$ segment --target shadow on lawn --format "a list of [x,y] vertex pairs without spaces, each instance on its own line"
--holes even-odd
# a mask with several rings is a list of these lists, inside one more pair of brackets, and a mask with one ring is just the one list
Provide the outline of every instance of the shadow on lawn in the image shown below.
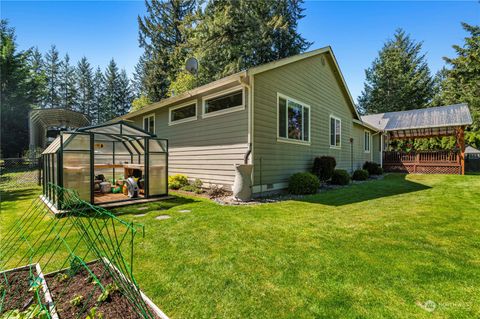
[[194,199],[170,195],[172,198],[155,202],[143,203],[121,207],[113,209],[109,209],[117,216],[124,215],[129,215],[144,214],[152,211],[169,210],[179,206],[194,203],[199,201]]
[[6,190],[4,189],[0,190],[0,202],[3,204],[7,202],[13,202],[22,200],[30,198],[32,199],[37,198],[33,195],[40,195],[41,193],[41,189],[39,188],[26,188],[22,189],[10,190]]
[[384,179],[375,181],[375,180],[359,184],[352,185],[347,187],[329,191],[315,195],[309,196],[298,201],[334,206],[339,206],[351,204],[385,197],[414,192],[430,189],[432,187],[410,181],[405,179],[406,175],[404,174],[388,174]]

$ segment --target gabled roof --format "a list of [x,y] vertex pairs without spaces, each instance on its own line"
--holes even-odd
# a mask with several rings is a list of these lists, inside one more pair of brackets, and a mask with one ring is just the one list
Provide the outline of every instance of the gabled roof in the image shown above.
[[347,96],[352,111],[358,120],[360,120],[360,116],[358,113],[354,102],[345,80],[341,72],[337,61],[330,46],[321,48],[271,62],[251,68],[217,80],[175,96],[165,99],[147,106],[137,111],[132,112],[113,120],[126,119],[150,112],[158,108],[170,105],[203,93],[216,88],[236,82],[240,84],[242,82],[242,78],[264,72],[292,63],[299,61],[325,53],[330,54],[344,90]]
[[393,131],[414,129],[435,128],[460,126],[464,126],[472,124],[472,119],[467,104],[457,104],[453,105],[443,106],[403,111],[382,113],[363,116],[361,120],[382,131]]
[[467,146],[465,149],[465,153],[470,154],[480,154],[480,150],[477,149],[471,146]]

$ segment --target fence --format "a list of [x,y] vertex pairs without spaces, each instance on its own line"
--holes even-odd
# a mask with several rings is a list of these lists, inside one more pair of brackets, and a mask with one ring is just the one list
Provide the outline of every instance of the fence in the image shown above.
[[458,152],[446,150],[437,150],[435,151],[421,151],[405,153],[406,152],[388,151],[383,152],[383,166],[385,171],[392,172],[420,173],[447,174],[461,174],[461,164]]
[[41,158],[6,158],[0,160],[0,190],[9,190],[30,187],[40,185],[41,179]]

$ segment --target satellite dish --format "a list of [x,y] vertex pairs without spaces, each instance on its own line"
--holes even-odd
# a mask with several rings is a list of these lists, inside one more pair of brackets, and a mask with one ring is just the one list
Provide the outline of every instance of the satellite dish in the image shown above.
[[196,58],[192,57],[189,57],[186,62],[185,69],[190,73],[195,76],[198,74],[198,62]]

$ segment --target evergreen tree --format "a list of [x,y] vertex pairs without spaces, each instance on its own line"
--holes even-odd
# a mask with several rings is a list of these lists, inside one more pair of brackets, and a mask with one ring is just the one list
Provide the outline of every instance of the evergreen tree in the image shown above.
[[29,59],[30,51],[18,51],[16,41],[14,29],[8,26],[7,20],[0,20],[0,95],[1,117],[0,131],[1,135],[1,157],[16,157],[21,156],[24,150],[28,148],[28,113],[31,109],[37,98],[38,93],[37,88],[36,77],[32,75],[28,61]]
[[120,77],[118,68],[114,60],[112,59],[106,69],[104,77],[104,95],[101,112],[99,119],[101,120],[100,123],[105,122],[114,118],[117,114],[120,103]]
[[222,1],[212,1],[207,4],[201,18],[192,30],[189,39],[197,57],[200,61],[200,82],[205,83],[248,68],[300,53],[306,50],[311,44],[304,39],[297,31],[298,22],[303,16],[302,1],[292,0],[260,0],[256,1],[242,0],[224,0]]
[[70,65],[70,59],[68,54],[66,54],[60,68],[60,104],[62,108],[69,109],[74,109],[76,102],[76,96],[77,95],[76,88],[76,79],[75,68]]
[[372,62],[372,67],[366,70],[366,79],[364,90],[358,100],[360,113],[375,113],[406,110],[420,108],[428,106],[434,94],[434,82],[431,76],[424,54],[422,54],[422,43],[413,41],[403,30],[400,29],[395,32],[393,39],[386,42],[380,51],[378,57]]
[[50,50],[47,53],[45,57],[45,71],[47,86],[47,92],[45,96],[45,107],[50,108],[56,107],[60,107],[61,100],[60,87],[61,85],[60,72],[62,65],[59,57],[59,53],[55,46],[56,45],[52,45]]
[[82,57],[80,61],[78,62],[76,70],[76,76],[77,104],[77,108],[80,113],[86,114],[92,118],[94,117],[93,111],[94,95],[93,74],[91,66],[86,57]]
[[131,108],[133,99],[133,94],[131,86],[126,72],[123,68],[119,75],[119,83],[118,102],[115,116],[120,116],[128,113]]
[[93,82],[93,97],[92,106],[90,114],[91,118],[93,124],[99,124],[103,122],[103,114],[102,116],[103,111],[104,101],[105,79],[100,67],[97,67],[94,75]]
[[145,86],[146,68],[145,69],[146,60],[146,56],[147,55],[143,54],[142,55],[139,59],[139,60],[135,66],[135,69],[133,75],[132,88],[134,95],[138,98],[143,95],[147,94]]
[[462,103],[467,103],[469,106],[474,119],[474,123],[471,127],[472,131],[480,131],[480,26],[476,25],[470,25],[466,23],[462,23],[463,29],[469,33],[462,46],[456,45],[453,46],[457,56],[453,58],[444,57],[449,68],[444,68],[438,75],[438,93],[434,100],[436,105],[444,105]]
[[38,48],[32,50],[28,60],[31,76],[37,84],[37,93],[36,97],[34,101],[34,108],[43,108],[45,104],[45,97],[47,93],[47,80],[45,72],[45,67],[43,57]]
[[168,1],[156,0],[146,0],[145,3],[147,11],[147,15],[143,17],[138,16],[139,30],[139,44],[144,50],[143,58],[144,62],[140,64],[143,69],[140,78],[142,78],[143,87],[150,100],[155,101],[159,100],[167,95],[170,82],[176,77],[179,61],[184,62],[186,52],[181,47],[187,42],[184,24],[189,21],[188,17],[193,14],[197,6],[196,0],[172,0]]

